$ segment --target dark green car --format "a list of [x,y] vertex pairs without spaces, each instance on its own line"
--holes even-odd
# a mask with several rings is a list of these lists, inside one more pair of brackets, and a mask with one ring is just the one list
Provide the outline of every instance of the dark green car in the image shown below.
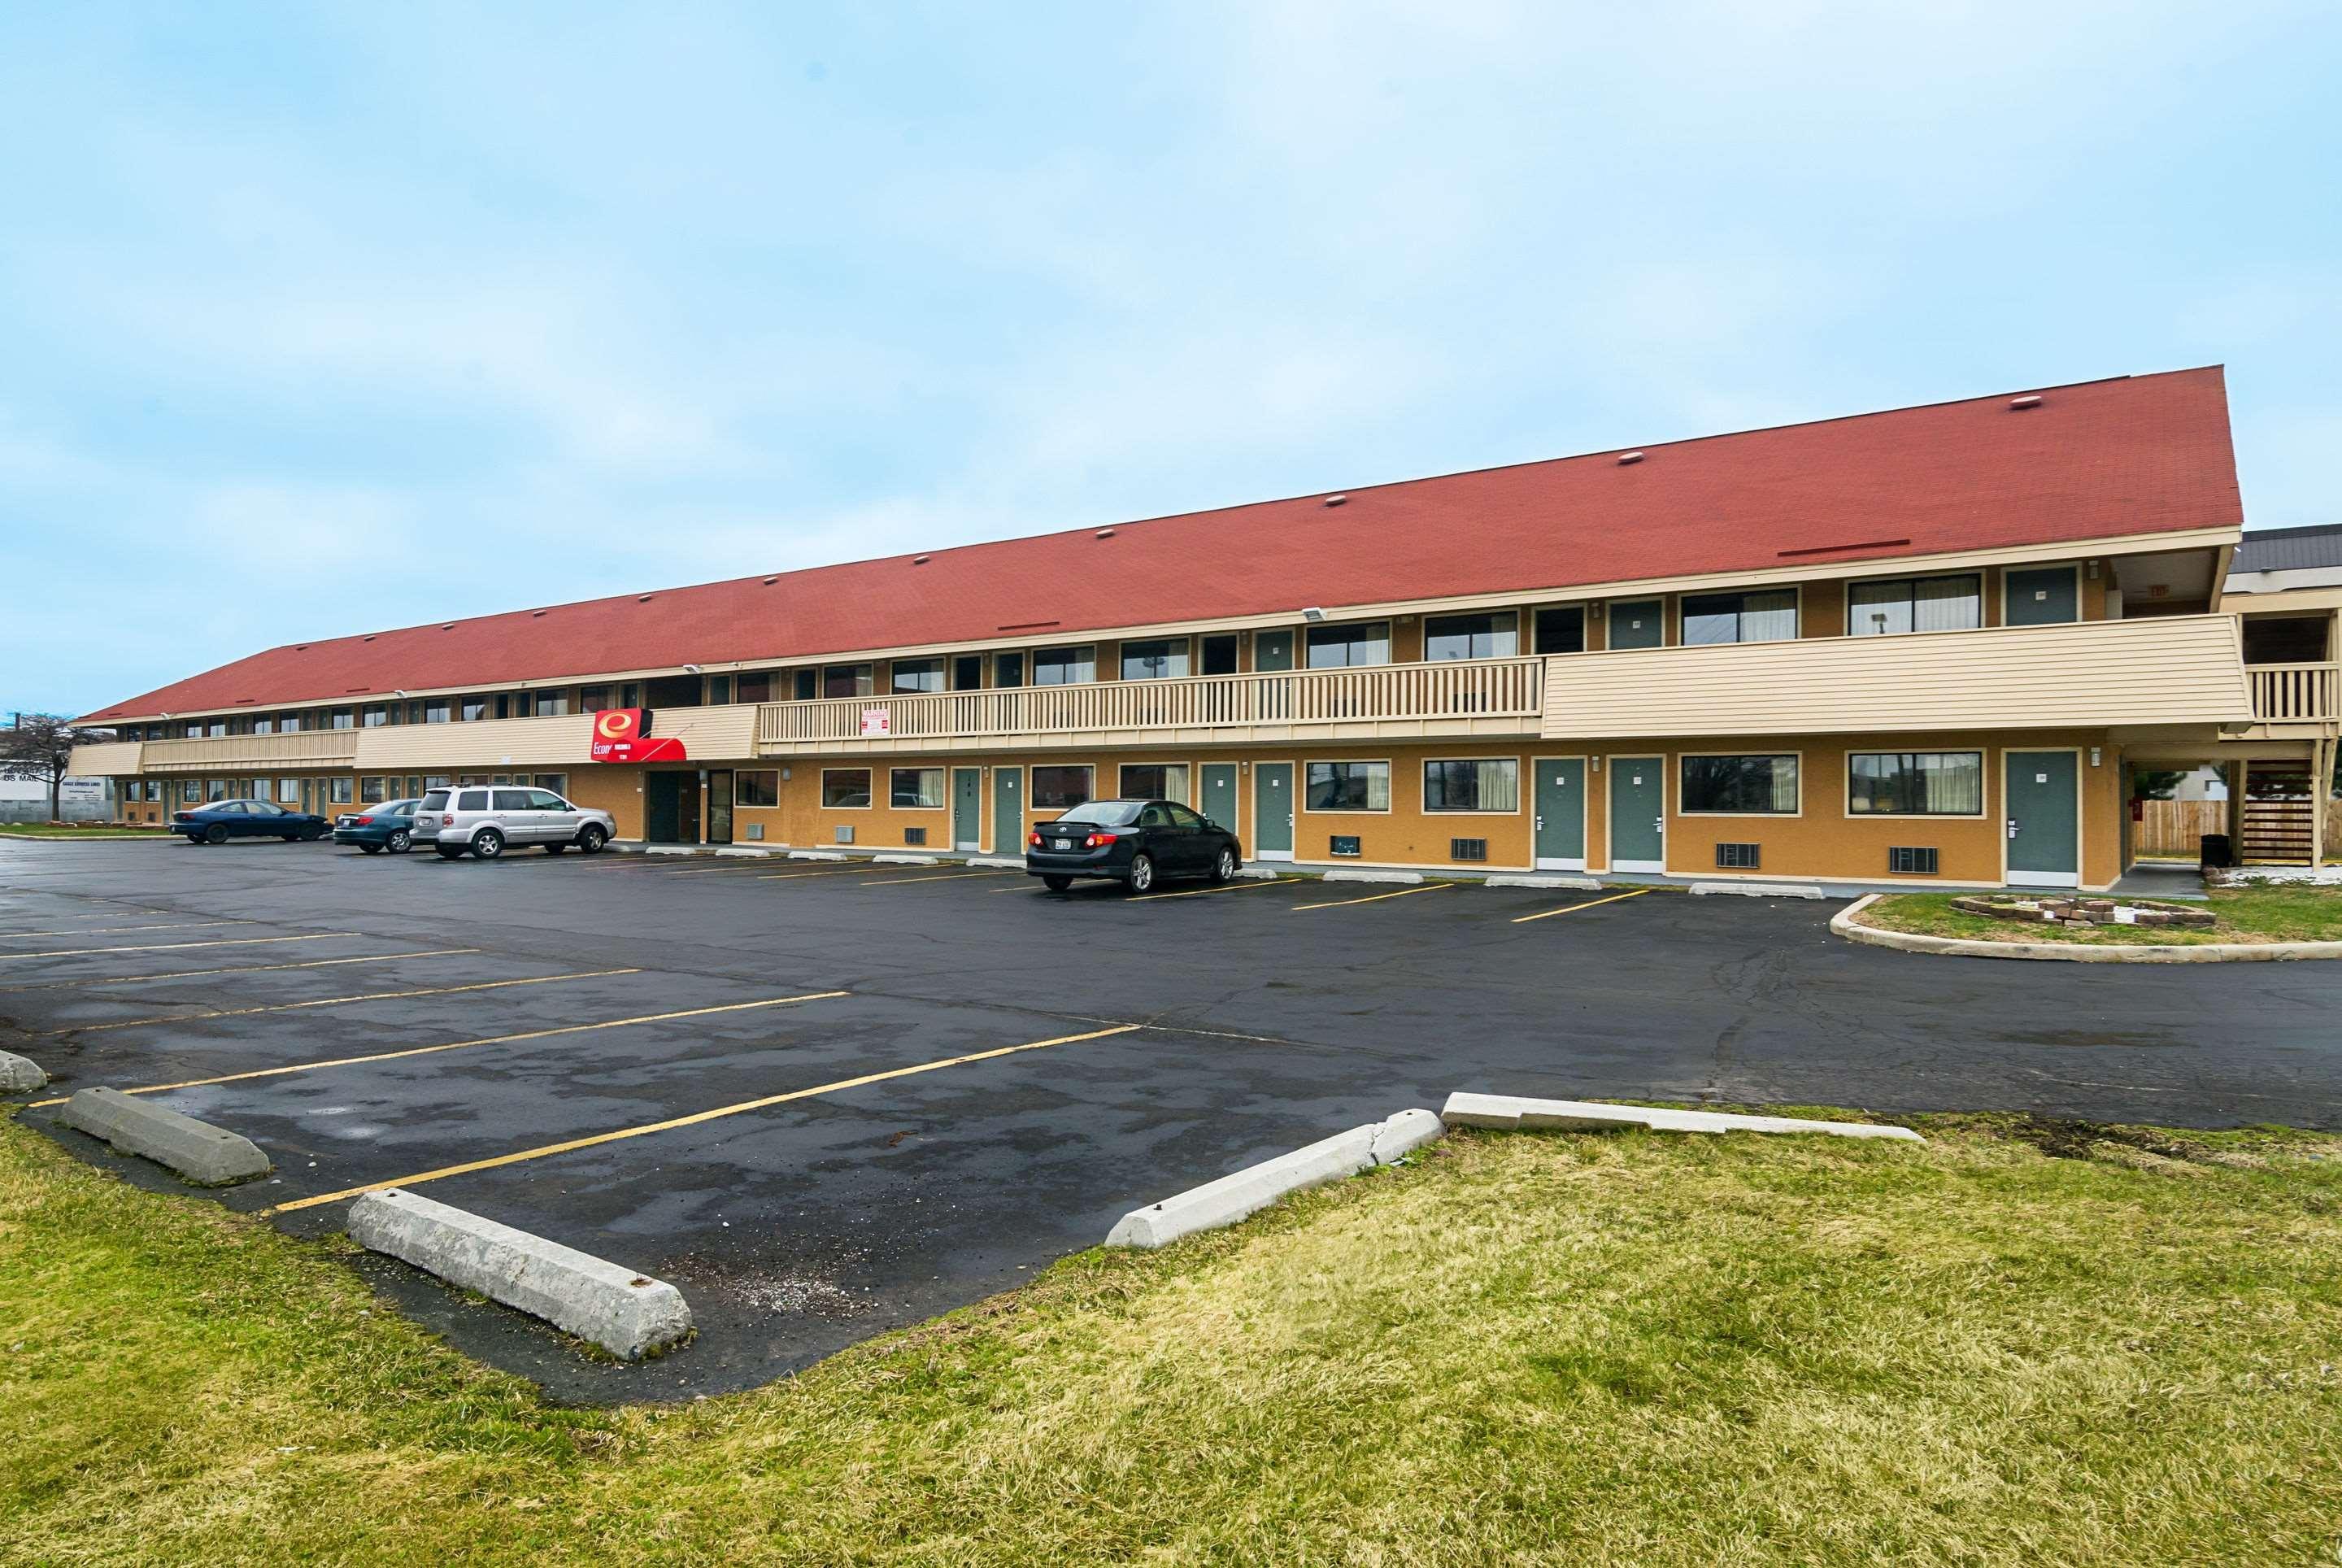
[[344,813],[335,818],[332,837],[335,843],[355,845],[369,856],[387,850],[394,854],[405,854],[411,848],[415,809],[419,800],[409,799],[365,807],[354,813]]

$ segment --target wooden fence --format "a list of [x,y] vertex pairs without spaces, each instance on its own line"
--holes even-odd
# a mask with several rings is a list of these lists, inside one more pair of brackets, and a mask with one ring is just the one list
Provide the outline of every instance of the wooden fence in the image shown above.
[[[2143,802],[2142,816],[2133,826],[2133,851],[2136,856],[2197,858],[2201,835],[2227,832],[2227,802],[2212,800],[2149,800]],[[2326,827],[2325,857],[2330,864],[2342,859],[2342,800],[2329,801]]]

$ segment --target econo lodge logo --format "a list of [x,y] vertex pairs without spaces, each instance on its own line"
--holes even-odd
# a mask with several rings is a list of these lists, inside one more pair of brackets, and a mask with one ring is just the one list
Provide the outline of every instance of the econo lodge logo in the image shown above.
[[626,763],[687,759],[685,746],[678,738],[652,739],[652,710],[640,709],[605,709],[594,716],[590,759],[596,762]]

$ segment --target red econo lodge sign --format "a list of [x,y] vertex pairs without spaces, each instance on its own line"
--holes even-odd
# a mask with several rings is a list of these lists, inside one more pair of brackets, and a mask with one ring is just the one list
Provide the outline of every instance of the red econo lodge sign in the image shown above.
[[596,763],[636,763],[687,759],[685,745],[678,738],[652,738],[653,710],[639,709],[607,709],[594,714],[590,759]]

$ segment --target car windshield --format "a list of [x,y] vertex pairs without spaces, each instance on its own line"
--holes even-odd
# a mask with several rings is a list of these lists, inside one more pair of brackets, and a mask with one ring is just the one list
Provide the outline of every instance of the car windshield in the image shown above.
[[1129,826],[1136,820],[1145,802],[1130,800],[1109,800],[1089,802],[1066,811],[1056,821],[1111,827]]

